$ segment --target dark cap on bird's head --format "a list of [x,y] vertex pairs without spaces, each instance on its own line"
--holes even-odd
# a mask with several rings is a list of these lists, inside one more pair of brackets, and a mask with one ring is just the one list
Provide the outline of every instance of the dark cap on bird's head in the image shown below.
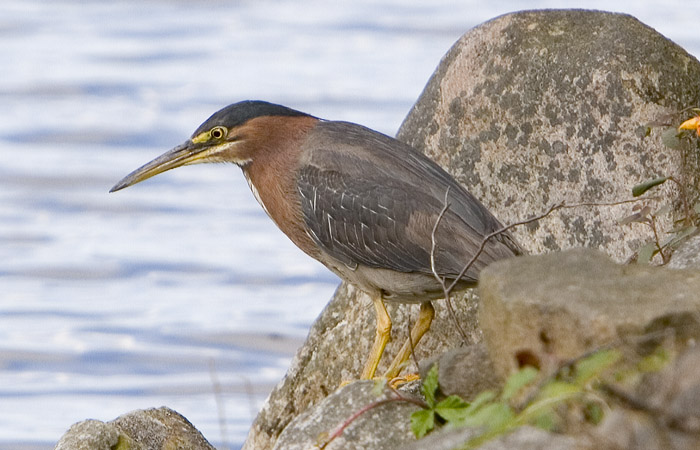
[[300,116],[312,117],[310,115],[284,106],[267,102],[255,100],[249,100],[232,104],[223,108],[215,113],[200,125],[197,130],[193,133],[192,138],[195,138],[201,134],[217,126],[223,126],[231,129],[242,125],[253,118],[268,116],[285,116],[289,117]]

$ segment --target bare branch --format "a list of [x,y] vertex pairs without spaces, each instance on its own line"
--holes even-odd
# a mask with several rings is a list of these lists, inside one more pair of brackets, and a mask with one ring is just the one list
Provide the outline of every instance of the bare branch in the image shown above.
[[455,279],[448,286],[446,283],[446,278],[439,275],[437,271],[435,262],[437,250],[437,243],[436,234],[439,226],[450,205],[448,201],[449,187],[446,191],[443,206],[434,224],[431,235],[431,242],[430,261],[432,274],[439,284],[443,292],[447,309],[450,316],[465,344],[469,343],[469,339],[457,319],[451,300],[451,293],[460,280],[479,257],[483,251],[486,245],[489,240],[518,226],[528,224],[539,220],[547,216],[556,210],[580,207],[603,206],[615,206],[628,203],[634,203],[644,200],[655,199],[655,197],[636,198],[611,202],[584,202],[573,204],[567,204],[563,201],[552,205],[544,212],[540,214],[518,222],[512,223],[484,236],[477,250]]
[[415,346],[412,337],[412,332],[411,334],[412,328],[410,319],[410,315],[407,321],[407,326],[406,330],[407,334],[407,339],[409,343],[410,347],[410,355],[419,373],[420,371],[420,366],[417,357],[415,353]]
[[436,233],[440,223],[449,208],[448,197],[450,189],[449,190],[449,186],[446,191],[445,196],[443,207],[440,212],[433,226],[431,236],[431,245],[430,258],[431,270],[435,278],[440,284],[444,291],[446,286],[444,278],[439,276],[436,269],[435,261],[436,249],[437,251]]
[[456,316],[450,297],[451,289],[448,289],[445,283],[445,278],[440,276],[437,272],[435,262],[436,251],[437,247],[436,233],[442,219],[449,208],[450,205],[448,201],[449,187],[448,187],[445,194],[444,204],[433,227],[431,235],[431,250],[430,254],[431,270],[435,278],[440,285],[444,294],[446,306],[451,319],[457,329],[465,344],[469,343],[468,337],[467,337]]
[[684,213],[684,222],[686,226],[692,225],[692,220],[693,214],[692,210],[688,201],[688,197],[687,192],[685,187],[679,180],[670,175],[669,180],[676,184],[679,190],[680,197],[683,205]]
[[547,211],[537,216],[532,217],[528,219],[510,224],[490,233],[483,238],[478,249],[467,264],[463,268],[456,279],[448,286],[448,291],[452,291],[459,281],[466,273],[483,251],[488,240],[509,230],[517,226],[533,222],[545,217],[555,210],[563,207],[565,203],[561,202],[561,203],[550,206]]
[[515,222],[501,228],[485,236],[482,240],[478,249],[453,282],[447,287],[447,291],[451,292],[460,280],[474,263],[483,251],[487,243],[490,239],[508,231],[514,227],[531,223],[539,220],[547,216],[557,209],[568,209],[580,207],[601,206],[615,206],[628,203],[632,203],[650,199],[648,196],[647,198],[642,198],[623,200],[611,202],[585,202],[573,204],[567,204],[563,201],[559,203],[551,205],[545,212],[521,221]]

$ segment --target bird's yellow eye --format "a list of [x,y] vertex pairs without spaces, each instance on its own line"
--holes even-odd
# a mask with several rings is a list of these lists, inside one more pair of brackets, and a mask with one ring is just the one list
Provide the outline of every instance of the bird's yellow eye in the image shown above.
[[216,126],[210,130],[210,135],[212,139],[220,139],[224,138],[227,134],[227,129],[224,127],[220,126]]

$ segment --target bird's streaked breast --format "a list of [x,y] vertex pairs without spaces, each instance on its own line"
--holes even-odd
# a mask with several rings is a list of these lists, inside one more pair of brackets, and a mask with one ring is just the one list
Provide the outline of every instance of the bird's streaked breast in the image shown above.
[[274,220],[268,209],[262,199],[258,190],[255,185],[251,180],[247,172],[244,170],[243,172],[248,185],[258,203],[259,203],[268,216],[269,217]]

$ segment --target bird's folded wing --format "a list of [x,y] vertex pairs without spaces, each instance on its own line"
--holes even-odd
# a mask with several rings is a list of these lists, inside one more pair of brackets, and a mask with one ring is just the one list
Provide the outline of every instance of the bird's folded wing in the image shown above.
[[371,267],[379,267],[404,272],[425,271],[427,263],[429,269],[429,248],[424,248],[407,238],[406,227],[411,210],[420,199],[412,199],[398,187],[389,185],[378,185],[367,180],[346,177],[337,172],[324,170],[309,165],[302,168],[299,173],[298,184],[304,217],[312,238],[329,255],[351,267],[361,264]]

